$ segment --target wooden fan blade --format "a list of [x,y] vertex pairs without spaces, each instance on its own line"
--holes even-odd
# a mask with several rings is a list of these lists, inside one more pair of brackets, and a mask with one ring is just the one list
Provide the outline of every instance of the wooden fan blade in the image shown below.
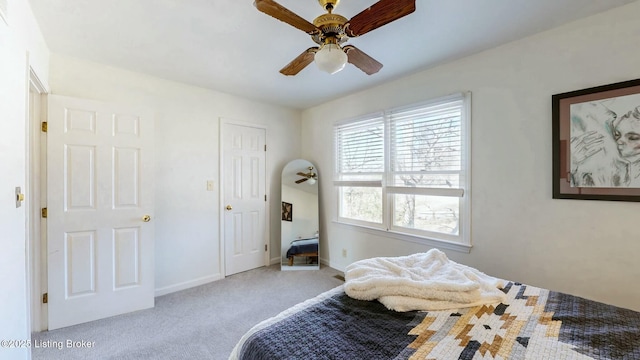
[[300,179],[294,182],[297,184],[299,184],[308,180],[308,178],[302,178],[304,179]]
[[[311,63],[314,59],[314,54],[318,51],[319,47],[312,47],[306,50],[284,67],[279,71],[284,75],[291,76],[295,75]],[[300,175],[300,173],[297,174]]]
[[303,18],[289,10],[283,6],[272,0],[255,0],[254,5],[258,10],[264,13],[291,25],[311,35],[320,31],[317,27]]
[[357,48],[351,45],[343,46],[343,48],[348,57],[348,62],[354,65],[360,69],[367,74],[371,75],[378,72],[383,66],[382,64]]
[[415,0],[381,0],[353,17],[345,26],[345,31],[348,37],[356,37],[378,28],[384,25],[407,15],[415,11]]

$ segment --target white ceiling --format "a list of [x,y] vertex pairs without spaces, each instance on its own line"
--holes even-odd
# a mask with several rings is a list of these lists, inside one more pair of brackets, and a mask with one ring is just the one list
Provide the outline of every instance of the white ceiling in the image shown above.
[[[302,109],[455,59],[533,34],[567,22],[637,0],[416,0],[416,12],[348,42],[384,64],[380,73],[368,76],[350,64],[343,71],[333,75],[322,73],[312,63],[295,77],[282,76],[278,71],[314,43],[304,32],[257,11],[249,0],[29,0],[51,52],[75,57],[270,103]],[[310,21],[324,12],[316,0],[280,0],[277,2]],[[342,0],[334,12],[350,18],[378,0]]]

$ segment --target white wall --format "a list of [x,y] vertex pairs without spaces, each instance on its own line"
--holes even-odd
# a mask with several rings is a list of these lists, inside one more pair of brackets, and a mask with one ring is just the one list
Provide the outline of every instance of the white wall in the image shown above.
[[[155,208],[156,286],[156,294],[163,294],[221,278],[219,222],[220,211],[223,206],[219,198],[219,130],[221,118],[262,125],[267,128],[267,191],[271,213],[277,215],[270,218],[270,258],[279,257],[280,239],[280,176],[283,166],[289,161],[298,157],[301,152],[299,111],[252,101],[222,93],[177,83],[81,60],[52,54],[50,80],[52,93],[147,107],[155,111],[156,131],[156,185]],[[206,180],[215,180],[215,192],[206,192]]]
[[[0,19],[0,234],[0,320],[0,339],[29,340],[30,336],[27,287],[27,243],[25,239],[26,214],[25,207],[15,208],[15,186],[21,186],[27,197],[31,196],[26,191],[26,154],[28,76],[30,65],[45,84],[48,76],[48,49],[43,40],[27,1],[9,0],[7,6],[8,26]],[[27,359],[31,355],[28,348],[4,348],[0,349],[0,359]]]
[[[459,91],[472,90],[472,249],[470,254],[447,251],[450,259],[473,266],[493,275],[565,292],[640,311],[640,289],[637,285],[640,272],[637,260],[640,249],[640,238],[634,225],[640,211],[640,203],[552,199],[551,95],[558,93],[633,79],[640,78],[640,48],[636,47],[640,34],[640,1],[569,24],[547,32],[447,64],[304,111],[302,128],[304,148],[302,156],[317,164],[321,173],[328,174],[333,171],[332,151],[326,144],[332,144],[332,125],[334,121],[400,105],[413,103]],[[336,218],[334,188],[325,180],[321,185],[323,217],[321,223],[321,257],[329,259],[331,266],[342,269],[352,261],[375,256],[394,256],[429,250],[426,246],[395,240],[331,222]],[[342,249],[347,249],[348,257],[342,258]]]

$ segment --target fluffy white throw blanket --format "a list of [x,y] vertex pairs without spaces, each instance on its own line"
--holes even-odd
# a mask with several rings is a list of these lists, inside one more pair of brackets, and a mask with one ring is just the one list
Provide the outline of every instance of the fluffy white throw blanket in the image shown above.
[[461,308],[505,301],[505,294],[499,289],[507,285],[504,280],[489,276],[476,269],[462,265],[448,259],[444,253],[434,248],[427,252],[401,257],[380,257],[358,261],[351,264],[345,269],[345,291],[350,297],[361,300],[378,300],[390,310],[401,311],[421,310],[428,311]]

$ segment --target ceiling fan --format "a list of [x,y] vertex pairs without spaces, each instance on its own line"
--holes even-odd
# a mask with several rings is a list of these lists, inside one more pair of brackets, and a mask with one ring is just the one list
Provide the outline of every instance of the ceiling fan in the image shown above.
[[317,181],[317,175],[314,171],[313,173],[314,168],[315,167],[311,166],[307,168],[308,172],[307,173],[299,172],[295,175],[301,176],[302,178],[298,180],[295,181],[296,185],[304,182],[309,181],[309,184],[312,185]]
[[285,75],[295,75],[315,60],[320,69],[332,74],[342,70],[347,62],[351,63],[369,75],[376,73],[381,69],[383,65],[359,49],[351,45],[341,46],[351,37],[357,37],[407,15],[415,11],[415,0],[381,0],[359,13],[349,20],[344,17],[332,12],[341,0],[318,0],[327,13],[319,16],[311,23],[276,2],[272,0],[255,0],[254,6],[260,11],[295,27],[309,34],[314,42],[319,45],[306,50],[279,71]]

